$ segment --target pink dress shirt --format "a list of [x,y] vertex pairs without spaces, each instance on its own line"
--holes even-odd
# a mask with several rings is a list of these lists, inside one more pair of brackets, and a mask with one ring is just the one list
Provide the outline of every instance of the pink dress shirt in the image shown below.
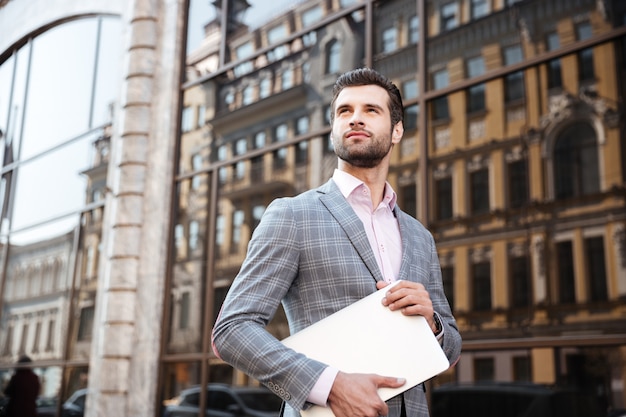
[[[395,281],[399,273],[402,255],[402,244],[398,222],[393,213],[397,197],[390,184],[386,183],[383,199],[377,208],[373,208],[370,190],[361,180],[343,171],[335,170],[333,179],[344,196],[355,212],[362,221],[369,241],[384,279],[388,283]],[[331,389],[338,370],[329,366],[323,372],[308,397],[310,403],[325,406]]]

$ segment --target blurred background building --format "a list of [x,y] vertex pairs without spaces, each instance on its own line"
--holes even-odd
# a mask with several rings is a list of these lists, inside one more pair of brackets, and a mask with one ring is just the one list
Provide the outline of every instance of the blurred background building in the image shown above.
[[[401,208],[415,216],[431,230],[437,240],[445,288],[465,341],[459,364],[428,383],[432,389],[452,384],[506,383],[568,389],[593,398],[604,414],[626,406],[626,135],[624,107],[626,71],[626,2],[619,0],[187,0],[47,0],[0,0],[0,129],[2,136],[0,255],[0,381],[6,383],[20,354],[28,354],[43,383],[42,397],[53,398],[52,415],[61,415],[64,401],[78,390],[88,388],[85,416],[161,416],[165,405],[183,390],[201,384],[258,385],[212,355],[209,336],[220,305],[245,256],[248,241],[266,206],[276,197],[294,195],[327,181],[337,164],[329,139],[330,90],[340,72],[367,65],[389,76],[401,89],[405,102],[405,136],[394,152],[390,178]],[[284,316],[280,311],[269,327],[279,339],[289,335]],[[202,409],[208,400],[201,390],[196,404]]]

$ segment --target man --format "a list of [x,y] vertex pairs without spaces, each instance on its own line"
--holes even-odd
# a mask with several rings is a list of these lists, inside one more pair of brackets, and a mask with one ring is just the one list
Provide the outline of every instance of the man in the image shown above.
[[[40,382],[38,377],[31,369],[18,367],[13,375],[3,393],[9,398],[6,408],[5,415],[9,417],[37,417],[36,405],[36,401],[40,391]],[[24,355],[19,358],[18,365],[24,365],[32,362],[28,356]]]
[[[284,415],[297,416],[299,410],[314,404],[330,406],[336,417],[428,416],[428,409],[423,385],[412,388],[384,403],[376,393],[379,387],[397,388],[405,383],[392,375],[350,374],[310,359],[284,346],[264,329],[282,301],[292,334],[351,304],[396,280],[401,281],[386,294],[382,304],[407,315],[424,315],[451,363],[457,362],[461,348],[461,338],[443,291],[440,267],[433,237],[419,222],[399,209],[396,204],[396,194],[386,181],[393,146],[401,141],[403,133],[403,108],[400,94],[396,86],[374,70],[363,68],[343,74],[334,85],[331,106],[331,137],[338,159],[338,169],[325,185],[292,198],[277,199],[267,209],[249,244],[248,254],[225,300],[213,331],[213,345],[216,355],[264,384],[288,403]],[[408,357],[407,361],[419,361],[420,357]]]

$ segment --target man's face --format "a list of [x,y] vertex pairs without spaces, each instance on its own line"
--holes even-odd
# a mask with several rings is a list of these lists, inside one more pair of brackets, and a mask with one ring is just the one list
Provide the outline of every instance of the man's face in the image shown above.
[[390,151],[393,144],[398,143],[403,135],[402,122],[391,127],[391,119],[388,94],[383,88],[376,85],[346,87],[340,92],[335,101],[334,116],[331,135],[335,151],[339,158],[354,166],[364,168],[371,168],[377,166]]

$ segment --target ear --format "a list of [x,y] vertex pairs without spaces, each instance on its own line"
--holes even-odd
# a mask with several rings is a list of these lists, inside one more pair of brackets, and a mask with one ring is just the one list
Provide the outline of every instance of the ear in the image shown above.
[[404,132],[403,123],[404,122],[400,121],[393,127],[392,132],[392,143],[395,144],[399,143],[402,138]]

